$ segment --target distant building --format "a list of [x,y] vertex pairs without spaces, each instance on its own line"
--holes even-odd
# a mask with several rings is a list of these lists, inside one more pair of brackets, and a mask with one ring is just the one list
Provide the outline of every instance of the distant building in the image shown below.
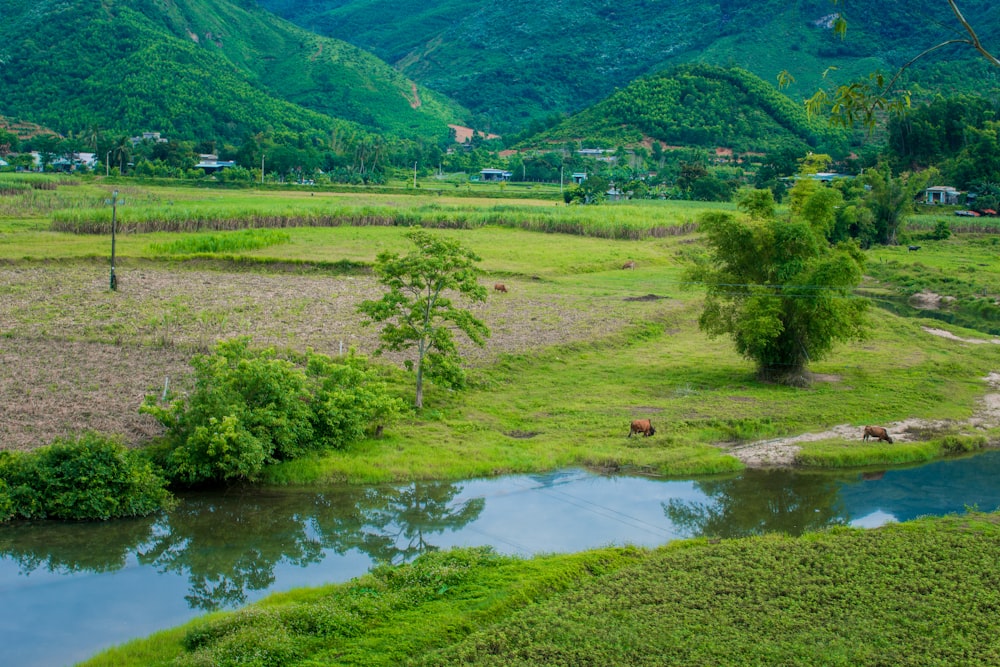
[[586,157],[593,157],[597,158],[603,156],[605,150],[596,148],[585,148],[575,151],[580,155]]
[[489,168],[480,170],[480,180],[483,182],[492,182],[507,181],[512,177],[512,172],[496,169]]
[[143,142],[164,143],[168,142],[167,138],[162,138],[160,132],[143,132],[141,136],[131,137],[130,140],[133,146]]
[[573,182],[577,185],[582,184],[587,178],[587,172],[574,172],[571,177]]
[[217,155],[213,154],[199,154],[200,161],[195,166],[195,168],[203,169],[206,175],[211,174],[226,168],[233,167],[236,165],[235,161],[223,161],[219,160]]
[[929,187],[925,190],[925,203],[930,204],[958,204],[959,192],[956,188],[949,186],[935,186]]

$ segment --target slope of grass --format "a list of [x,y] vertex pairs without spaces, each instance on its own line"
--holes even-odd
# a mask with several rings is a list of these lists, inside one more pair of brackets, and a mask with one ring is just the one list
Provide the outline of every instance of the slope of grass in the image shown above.
[[83,664],[89,667],[141,665],[363,665],[716,664],[860,665],[994,664],[1000,660],[997,643],[1000,566],[1000,524],[996,515],[970,514],[892,525],[875,530],[839,529],[792,538],[778,535],[727,540],[703,539],[673,543],[655,550],[607,549],[566,556],[542,556],[527,561],[497,556],[484,549],[427,554],[408,566],[382,567],[347,584],[278,594],[238,612],[214,615],[107,652]]

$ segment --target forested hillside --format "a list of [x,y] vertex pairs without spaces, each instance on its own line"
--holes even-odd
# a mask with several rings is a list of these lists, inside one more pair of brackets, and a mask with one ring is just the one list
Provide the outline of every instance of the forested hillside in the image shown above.
[[[439,0],[433,3],[398,0],[257,0],[262,6],[314,31],[344,39],[374,52],[412,78],[451,97],[478,114],[481,127],[507,132],[550,114],[577,111],[600,100],[637,77],[677,63],[694,61],[742,67],[773,83],[781,70],[788,70],[797,80],[787,92],[795,99],[807,97],[821,85],[846,81],[877,69],[893,70],[934,44],[963,35],[945,0],[884,1],[852,0],[835,5],[829,0],[800,0],[794,4],[777,0],[678,0],[668,3],[639,0],[553,0],[544,3],[522,0],[474,5],[456,0]],[[942,49],[913,67],[911,84],[951,91],[979,91],[1000,86],[996,72],[991,72],[967,46]],[[1000,5],[990,0],[964,0],[959,4],[984,37],[1000,33]],[[850,26],[845,40],[833,34],[833,15],[846,10]]]
[[807,116],[804,110],[759,77],[738,68],[727,69],[708,65],[682,65],[652,76],[638,79],[605,100],[573,116],[531,140],[536,145],[552,142],[579,141],[585,144],[611,147],[653,140],[670,145],[695,146],[724,146],[740,152],[767,152],[783,146],[792,146],[802,154],[815,149],[835,154],[845,152],[847,145],[847,135]]
[[134,132],[155,129],[176,138],[205,139],[234,138],[266,130],[317,131],[327,134],[344,119],[381,133],[447,137],[447,124],[462,117],[460,107],[412,83],[397,71],[366,52],[338,40],[319,37],[287,23],[262,10],[220,0],[69,2],[36,3],[29,0],[4,0],[0,25],[0,115],[41,123],[65,134],[99,126],[104,131]]

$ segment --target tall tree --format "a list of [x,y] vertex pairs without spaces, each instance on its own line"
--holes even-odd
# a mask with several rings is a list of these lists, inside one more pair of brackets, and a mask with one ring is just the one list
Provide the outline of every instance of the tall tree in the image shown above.
[[[806,384],[806,364],[827,355],[838,341],[863,338],[867,300],[852,297],[852,292],[862,279],[863,255],[855,242],[830,246],[825,237],[823,226],[803,219],[783,219],[762,216],[768,207],[757,205],[753,211],[755,217],[745,217],[719,212],[708,213],[701,218],[700,226],[706,235],[709,251],[709,260],[690,270],[690,278],[705,285],[708,294],[698,325],[711,337],[726,335],[732,338],[739,353],[757,364],[759,378],[791,384]],[[744,196],[743,201],[761,202],[757,199]]]
[[405,256],[383,251],[377,256],[374,268],[375,275],[387,290],[381,299],[362,301],[358,310],[368,317],[371,323],[382,323],[380,353],[386,350],[398,351],[416,349],[416,359],[406,361],[407,368],[416,372],[415,407],[423,408],[423,376],[450,387],[461,387],[464,383],[464,374],[452,332],[453,327],[461,331],[474,343],[481,346],[489,335],[487,326],[466,310],[456,307],[451,298],[456,292],[471,301],[485,301],[486,289],[477,283],[475,265],[481,258],[454,240],[436,236],[418,228],[405,235],[417,248]]

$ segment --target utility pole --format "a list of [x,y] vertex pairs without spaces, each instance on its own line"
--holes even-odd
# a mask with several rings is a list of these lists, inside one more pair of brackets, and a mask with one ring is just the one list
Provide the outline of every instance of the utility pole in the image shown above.
[[414,164],[413,185],[414,188],[418,187],[417,186],[417,163],[415,160]]
[[264,159],[265,157],[263,152],[262,151],[261,164],[261,183],[263,186],[264,180]]
[[116,257],[116,208],[118,201],[118,191],[114,190],[111,202],[112,206],[112,220],[111,233],[112,237],[111,250],[110,287],[110,291],[117,291],[117,279],[115,271]]

